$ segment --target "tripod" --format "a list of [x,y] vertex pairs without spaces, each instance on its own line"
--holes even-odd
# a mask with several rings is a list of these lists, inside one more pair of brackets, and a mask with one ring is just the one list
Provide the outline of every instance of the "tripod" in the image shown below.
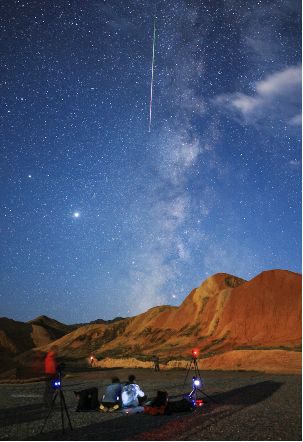
[[52,403],[47,416],[43,425],[40,431],[41,434],[43,431],[49,416],[55,403],[56,399],[59,393],[60,399],[61,412],[62,428],[62,432],[64,435],[64,408],[69,422],[70,428],[72,430],[73,430],[69,416],[66,405],[64,395],[61,388],[61,371],[59,371],[59,376],[58,387],[59,387],[55,394],[53,398]]
[[194,350],[192,353],[192,357],[186,376],[183,386],[183,388],[184,388],[186,380],[192,364],[193,362],[195,372],[195,376],[193,378],[193,388],[189,395],[183,396],[185,398],[189,398],[194,402],[194,406],[196,404],[197,392],[198,391],[208,398],[212,400],[213,402],[217,403],[214,399],[209,396],[199,388],[197,387],[202,384],[197,362],[196,359],[196,354],[197,354]]

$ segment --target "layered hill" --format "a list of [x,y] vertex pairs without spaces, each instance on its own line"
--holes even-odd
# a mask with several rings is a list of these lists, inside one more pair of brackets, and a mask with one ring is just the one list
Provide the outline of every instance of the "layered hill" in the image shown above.
[[[194,348],[198,350],[200,359],[223,354],[236,354],[240,358],[238,351],[246,351],[251,363],[254,359],[249,350],[269,350],[278,349],[297,350],[301,349],[302,335],[302,275],[285,270],[269,270],[261,273],[251,280],[246,281],[229,274],[221,273],[212,276],[191,292],[179,307],[166,305],[153,308],[140,315],[109,324],[96,324],[86,325],[58,339],[56,343],[59,347],[59,357],[65,361],[80,361],[93,355],[100,365],[106,358],[117,359],[134,358],[149,361],[155,353],[164,361],[186,359]],[[15,357],[15,363],[29,364],[29,358],[34,357],[32,352]],[[51,345],[44,345],[37,350],[44,352],[49,349]],[[253,365],[248,365],[253,369]]]
[[44,346],[50,344],[73,330],[73,328],[45,316],[41,316],[27,323],[12,320],[5,317],[0,318],[0,373],[13,367],[14,365],[13,358],[21,354],[37,347]]
[[301,293],[301,275],[281,270],[272,270],[261,273],[249,282],[224,273],[216,274],[204,281],[200,287],[192,291],[179,307],[165,306],[155,307],[140,315],[107,325],[88,325],[80,328],[57,341],[63,357],[74,359],[88,357],[92,354],[97,358],[131,356],[149,356],[155,353],[163,357],[177,357],[189,355],[193,347],[197,347],[200,353],[204,355],[242,348],[270,348],[282,346],[294,348],[301,345],[302,316]]

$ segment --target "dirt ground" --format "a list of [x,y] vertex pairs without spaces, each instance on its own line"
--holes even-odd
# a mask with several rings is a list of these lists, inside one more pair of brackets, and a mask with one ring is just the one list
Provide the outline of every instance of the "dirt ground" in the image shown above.
[[[63,372],[63,377],[67,378],[74,378],[86,380],[92,379],[97,380],[104,380],[106,379],[111,380],[112,377],[119,377],[122,383],[127,380],[130,374],[134,374],[137,379],[146,380],[163,380],[167,379],[184,380],[186,378],[190,379],[195,373],[191,366],[190,370],[183,369],[163,370],[156,372],[152,369],[136,368],[122,368],[117,367],[110,369],[106,368],[104,369],[94,368],[94,367],[87,371],[87,367],[82,369],[69,367],[66,373]],[[200,377],[204,379],[209,377],[214,379],[227,378],[237,378],[268,376],[268,374],[251,371],[232,371],[210,370],[199,370]]]
[[[54,407],[47,418],[48,410],[42,408],[44,382],[10,383],[0,385],[0,440],[192,440],[302,440],[302,376],[269,374],[254,372],[199,371],[203,385],[201,391],[197,391],[197,398],[203,399],[203,406],[194,408],[192,412],[180,412],[157,416],[152,416],[145,413],[128,414],[119,412],[110,413],[92,412],[76,413],[77,400],[72,392],[97,385],[100,398],[113,376],[118,376],[123,384],[130,374],[135,374],[138,383],[149,399],[155,398],[157,389],[168,391],[170,402],[178,401],[192,389],[192,378],[194,371],[179,370],[163,371],[156,373],[149,369],[126,369],[122,368],[81,370],[67,366],[62,381],[68,416],[63,409],[64,423],[63,427],[60,401],[56,399]],[[69,416],[72,428],[67,420]]]

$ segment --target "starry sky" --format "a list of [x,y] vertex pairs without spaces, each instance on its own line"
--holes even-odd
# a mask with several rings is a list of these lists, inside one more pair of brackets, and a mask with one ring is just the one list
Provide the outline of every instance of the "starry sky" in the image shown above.
[[[1,111],[0,201],[1,231],[0,315],[25,322],[43,314],[66,324],[137,315],[157,305],[180,305],[192,290],[215,273],[224,272],[249,280],[263,271],[279,268],[301,273],[301,78],[301,2],[295,0],[146,0],[4,0],[1,4]],[[155,28],[151,128],[149,133],[154,24]]]

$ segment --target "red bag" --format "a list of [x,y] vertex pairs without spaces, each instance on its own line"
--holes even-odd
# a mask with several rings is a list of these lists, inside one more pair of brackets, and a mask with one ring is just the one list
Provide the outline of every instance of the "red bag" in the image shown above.
[[165,408],[167,404],[168,398],[168,392],[159,390],[157,392],[157,397],[148,405],[144,405],[144,412],[148,414],[155,415],[159,415],[164,414]]

